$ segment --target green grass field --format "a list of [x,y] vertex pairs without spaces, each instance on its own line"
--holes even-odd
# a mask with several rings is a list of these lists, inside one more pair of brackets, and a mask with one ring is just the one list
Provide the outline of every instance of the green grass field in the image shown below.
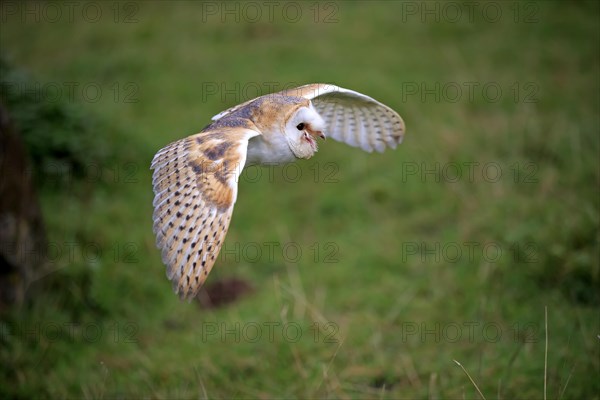
[[[40,197],[50,242],[54,247],[47,273],[32,284],[36,297],[2,315],[0,398],[479,398],[475,387],[454,360],[462,363],[487,399],[543,398],[556,399],[600,399],[600,208],[599,127],[600,7],[597,2],[428,2],[231,3],[159,2],[25,3],[1,2],[1,56],[36,79],[49,102],[51,91],[90,118],[96,141],[105,149],[101,164],[90,162],[87,178],[60,175],[61,182],[40,182]],[[210,309],[179,301],[170,288],[152,233],[152,196],[150,160],[167,143],[200,131],[217,112],[256,95],[311,82],[332,83],[368,94],[397,110],[406,122],[407,134],[399,149],[374,155],[328,140],[313,159],[285,167],[250,169],[242,176],[237,204],[224,249],[206,284],[234,277],[251,283],[253,292],[224,307]],[[95,154],[96,146],[81,149],[77,155]]]

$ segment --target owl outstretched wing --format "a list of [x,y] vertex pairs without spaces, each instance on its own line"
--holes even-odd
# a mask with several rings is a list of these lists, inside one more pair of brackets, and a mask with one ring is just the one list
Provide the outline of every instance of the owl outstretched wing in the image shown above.
[[156,235],[156,245],[162,252],[162,259],[167,268],[166,272],[173,285],[173,289],[183,299],[191,299],[195,296],[213,267],[226,235],[237,196],[237,182],[246,161],[248,140],[261,133],[244,127],[217,126],[170,144],[158,152],[152,161],[154,198],[153,229]]
[[[309,84],[302,86],[267,95],[272,96],[283,95],[301,97],[311,100],[315,108],[327,124],[326,135],[336,140],[369,152],[376,151],[383,152],[386,147],[396,148],[402,141],[405,130],[405,125],[401,117],[394,110],[382,103],[361,93],[331,84]],[[257,99],[252,99],[227,109],[216,115],[212,118],[213,122],[247,105]]]
[[325,133],[329,137],[354,147],[358,147],[369,152],[375,151],[382,152],[388,147],[394,148],[401,143],[405,130],[405,125],[401,117],[389,107],[370,97],[355,91],[343,88],[330,84],[310,84],[280,92],[284,95],[302,97],[310,100],[317,111],[325,121],[327,125]]

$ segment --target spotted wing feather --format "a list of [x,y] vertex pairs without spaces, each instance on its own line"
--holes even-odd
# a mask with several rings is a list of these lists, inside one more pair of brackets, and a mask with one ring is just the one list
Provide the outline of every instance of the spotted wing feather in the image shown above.
[[156,235],[156,244],[162,253],[162,259],[167,268],[166,272],[173,285],[174,290],[181,298],[188,299],[195,297],[211,270],[225,238],[237,196],[237,181],[246,160],[248,140],[259,133],[251,129],[222,127],[212,131],[205,131],[170,144],[158,152],[152,161],[154,198],[153,228]]

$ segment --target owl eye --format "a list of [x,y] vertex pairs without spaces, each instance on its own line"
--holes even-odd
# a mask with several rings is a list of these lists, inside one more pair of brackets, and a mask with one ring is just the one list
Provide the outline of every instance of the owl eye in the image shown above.
[[303,123],[301,123],[297,125],[297,129],[301,131],[304,130],[305,126],[305,124]]

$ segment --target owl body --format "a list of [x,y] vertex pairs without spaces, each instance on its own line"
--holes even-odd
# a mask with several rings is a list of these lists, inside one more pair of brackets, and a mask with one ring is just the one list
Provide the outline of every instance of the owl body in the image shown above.
[[172,143],[159,151],[152,161],[154,193],[154,229],[157,247],[162,250],[162,258],[175,291],[183,298],[191,299],[195,296],[215,263],[226,234],[237,198],[237,181],[244,166],[259,164],[279,164],[312,157],[318,151],[317,138],[329,137],[367,151],[382,151],[387,147],[395,148],[401,141],[404,133],[404,123],[396,112],[368,96],[332,85],[312,84],[257,98],[233,107],[216,115],[211,123],[199,133]]
[[250,129],[256,130],[260,135],[254,137],[249,140],[245,165],[290,163],[299,158],[311,158],[318,148],[315,140],[308,135],[302,139],[303,130],[296,129],[298,124],[304,123],[307,129],[320,132],[324,129],[324,122],[310,102],[305,98],[276,93],[262,96],[249,102],[243,107],[237,108],[219,118],[204,130],[212,131],[217,127],[242,125]]
[[295,161],[296,159],[295,155],[287,144],[286,138],[282,135],[271,135],[270,141],[261,136],[257,136],[250,139],[248,143],[247,156],[245,166],[256,165],[268,165],[273,164],[275,165],[289,163]]

